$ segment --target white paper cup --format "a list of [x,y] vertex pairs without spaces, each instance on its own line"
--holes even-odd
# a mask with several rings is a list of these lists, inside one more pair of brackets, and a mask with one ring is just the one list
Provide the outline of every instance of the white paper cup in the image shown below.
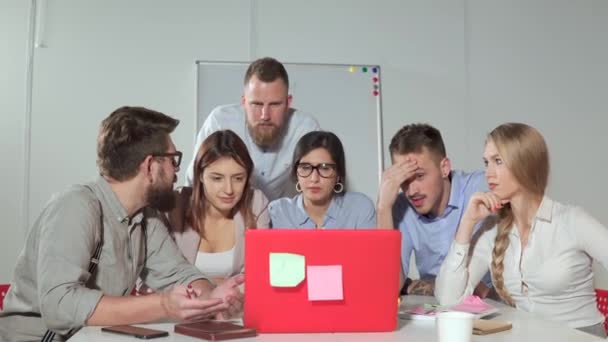
[[454,312],[441,312],[436,315],[436,322],[438,338],[438,342],[470,342],[472,338],[473,322],[474,315],[469,313],[452,311]]

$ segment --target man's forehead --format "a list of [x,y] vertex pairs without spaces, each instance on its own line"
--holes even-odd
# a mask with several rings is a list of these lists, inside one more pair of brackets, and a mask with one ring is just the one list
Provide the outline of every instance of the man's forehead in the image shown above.
[[244,91],[244,96],[248,99],[253,99],[262,97],[267,98],[275,97],[278,99],[284,99],[288,92],[287,88],[283,80],[279,78],[273,81],[269,82],[265,82],[261,81],[254,77],[253,76],[247,84],[245,84]]
[[251,88],[269,86],[274,86],[284,88],[288,87],[287,86],[285,82],[281,77],[277,77],[277,78],[271,81],[264,81],[258,78],[257,75],[252,75],[252,76],[244,85],[244,89]]
[[244,93],[244,97],[247,102],[261,102],[268,103],[273,102],[281,103],[285,102],[287,98],[285,94],[281,94],[274,92],[267,92],[261,91],[257,93]]
[[408,161],[416,161],[420,168],[427,168],[432,166],[436,164],[435,159],[433,154],[424,147],[420,152],[413,152],[401,154],[397,153],[392,153],[392,158],[393,164]]

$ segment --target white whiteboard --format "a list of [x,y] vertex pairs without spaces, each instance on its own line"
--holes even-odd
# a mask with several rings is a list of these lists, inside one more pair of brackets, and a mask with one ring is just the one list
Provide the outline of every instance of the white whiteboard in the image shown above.
[[[371,65],[354,65],[283,63],[289,75],[290,93],[293,97],[292,107],[312,115],[317,119],[322,129],[336,134],[344,145],[346,160],[346,184],[349,191],[363,192],[375,201],[380,177],[383,167],[381,92],[380,66]],[[243,89],[243,79],[249,62],[223,62],[197,61],[197,103],[196,132],[201,127],[204,121],[213,108],[219,105],[240,102]]]

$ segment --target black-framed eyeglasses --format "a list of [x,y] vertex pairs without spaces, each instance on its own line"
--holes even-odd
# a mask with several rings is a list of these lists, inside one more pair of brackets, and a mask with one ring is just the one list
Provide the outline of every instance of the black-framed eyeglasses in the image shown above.
[[318,175],[324,178],[330,178],[334,176],[336,171],[336,164],[330,163],[322,163],[315,165],[308,163],[298,163],[296,170],[298,176],[303,177],[307,177],[311,175],[314,170],[317,170]]
[[177,152],[157,153],[153,153],[152,156],[155,157],[171,157],[171,161],[173,166],[175,167],[179,167],[181,163],[182,157],[183,155],[181,151],[175,151]]

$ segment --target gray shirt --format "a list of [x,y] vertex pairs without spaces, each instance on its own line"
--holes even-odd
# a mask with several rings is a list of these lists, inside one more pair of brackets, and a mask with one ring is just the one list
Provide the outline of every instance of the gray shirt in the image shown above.
[[[170,236],[160,213],[147,207],[130,218],[105,179],[100,177],[94,182],[87,185],[92,189],[82,186],[73,186],[51,199],[28,233],[25,246],[18,258],[10,288],[4,303],[4,310],[0,315],[0,341],[40,340],[46,330],[50,329],[64,335],[85,325],[103,295],[116,296],[125,296],[130,294],[139,276],[152,288],[160,291],[175,283],[185,284],[204,277],[195,267],[186,261]],[[103,239],[103,247],[94,277],[87,270],[98,240]],[[55,340],[63,340],[66,336],[56,336]],[[103,217],[103,235],[101,226],[101,217]]]
[[285,131],[283,137],[273,146],[266,148],[261,147],[254,143],[246,126],[246,114],[241,105],[237,104],[217,106],[206,119],[197,136],[192,160],[186,170],[186,186],[191,186],[195,159],[199,148],[207,137],[215,131],[228,129],[233,131],[243,140],[247,147],[255,166],[252,178],[252,187],[259,189],[271,200],[295,194],[295,188],[290,179],[290,171],[295,147],[301,137],[309,132],[319,130],[319,125],[313,117],[298,110],[291,109],[285,121]]
[[[334,195],[325,215],[324,222],[321,228],[338,229],[342,228],[351,229],[365,229],[376,228],[376,218],[375,207],[373,203],[366,195],[356,192],[347,192],[342,195]],[[304,207],[302,194],[299,194],[293,198],[282,198],[274,201],[269,204],[269,211],[272,228],[293,228],[312,229],[317,228],[315,223],[309,216]]]

